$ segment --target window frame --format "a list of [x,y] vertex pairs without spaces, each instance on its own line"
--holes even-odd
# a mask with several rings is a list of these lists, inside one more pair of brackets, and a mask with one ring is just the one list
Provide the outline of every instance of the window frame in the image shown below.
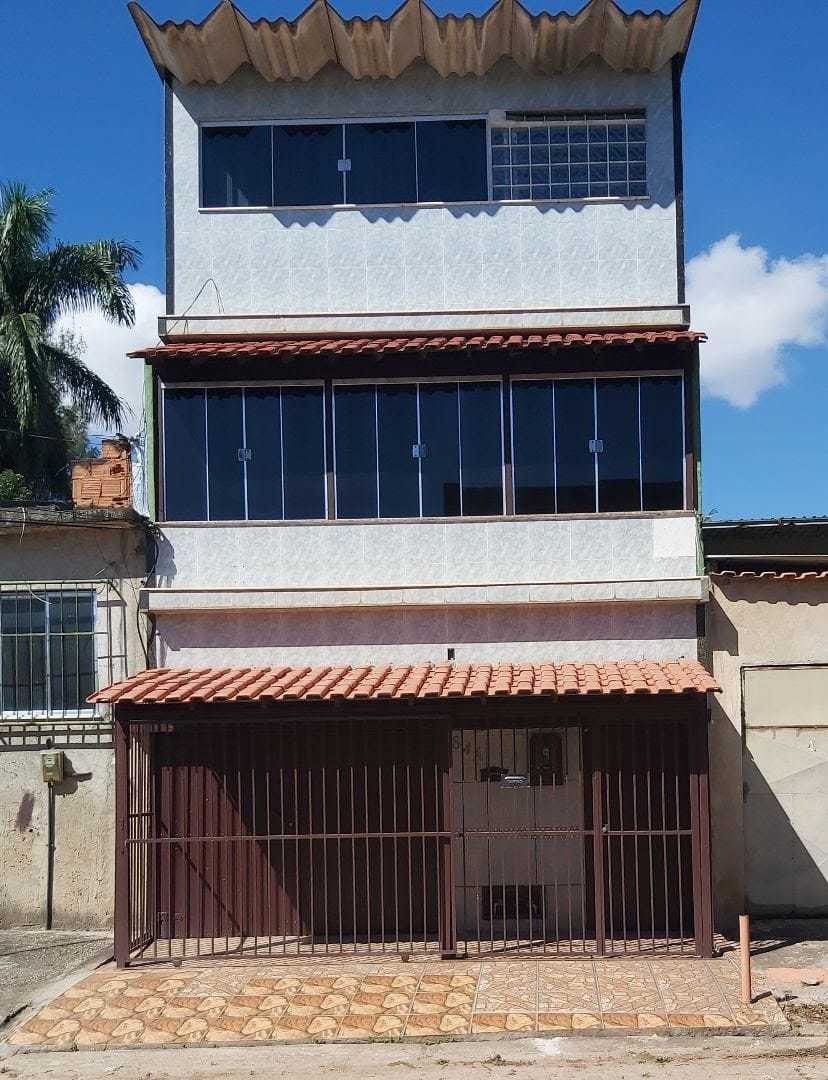
[[[253,383],[228,380],[192,383],[176,381],[159,381],[158,422],[159,445],[158,470],[159,519],[166,524],[215,525],[261,524],[274,523],[282,524],[315,523],[329,520],[329,503],[327,477],[328,445],[328,424],[326,383],[325,379],[306,379],[302,380],[264,380]],[[209,390],[230,390],[242,393],[242,429],[246,444],[246,425],[245,390],[274,389],[291,389],[300,387],[316,387],[322,392],[322,458],[325,469],[322,475],[324,496],[324,512],[321,518],[295,518],[252,519],[248,517],[247,460],[243,461],[245,517],[241,519],[211,519],[209,500],[209,452],[207,411],[205,406],[205,442],[206,518],[192,520],[167,517],[166,465],[165,396],[167,391],[181,390],[202,391],[205,396]],[[284,458],[282,458],[282,494],[284,515]]]
[[[492,129],[496,127],[528,126],[532,123],[553,123],[540,119],[544,110],[500,110],[451,114],[407,114],[287,118],[212,120],[198,122],[198,213],[310,212],[321,210],[348,210],[389,207],[446,207],[470,205],[534,205],[584,203],[635,203],[649,201],[649,120],[646,108],[632,106],[609,110],[584,109],[547,110],[546,115],[572,113],[572,119],[629,115],[628,123],[638,122],[645,126],[645,194],[625,195],[570,196],[545,199],[493,199]],[[484,123],[487,191],[485,199],[403,203],[353,203],[345,200],[347,172],[342,173],[343,202],[339,203],[317,204],[278,204],[275,200],[273,164],[273,147],[275,140],[271,134],[271,204],[266,206],[205,206],[203,195],[203,131],[207,128],[268,126],[272,128],[292,126],[326,125],[342,127],[342,154],[345,155],[345,126],[352,124],[408,123],[412,124],[452,120],[478,120]],[[417,171],[417,140],[415,131],[415,192],[419,194],[419,177]],[[536,120],[515,119],[516,115],[538,115]]]
[[[621,511],[604,511],[599,508],[599,454],[593,452],[595,509],[574,516],[593,517],[614,516],[684,513],[691,509],[688,505],[687,443],[688,419],[686,410],[687,392],[686,383],[687,375],[684,369],[649,369],[633,372],[623,370],[602,372],[591,371],[548,374],[512,374],[509,381],[511,483],[511,506],[516,506],[515,434],[513,388],[515,383],[540,382],[553,384],[553,416],[554,412],[554,383],[569,381],[593,381],[593,438],[600,438],[597,398],[597,380],[629,379],[637,381],[638,407],[638,441],[640,506],[637,510]],[[641,380],[648,378],[679,378],[681,389],[682,498],[682,506],[668,510],[648,510],[643,507],[643,456],[641,438]],[[553,420],[553,465],[555,512],[551,514],[521,514],[514,510],[510,516],[529,519],[573,516],[568,513],[557,513],[557,431]]]
[[[333,520],[354,523],[378,522],[387,523],[400,522],[441,521],[445,520],[469,522],[511,516],[507,512],[507,448],[504,410],[506,389],[504,375],[487,375],[483,376],[466,375],[454,377],[447,376],[375,378],[331,379],[331,413],[333,492]],[[336,386],[364,386],[377,387],[391,385],[413,386],[417,388],[416,404],[417,408],[418,440],[421,435],[420,399],[419,390],[420,385],[458,385],[465,384],[491,383],[499,386],[500,412],[501,479],[502,509],[500,514],[467,516],[462,513],[462,450],[460,401],[458,389],[458,467],[461,513],[450,518],[445,515],[427,516],[422,515],[423,492],[421,459],[418,459],[418,494],[420,514],[414,517],[386,517],[338,518],[337,498],[336,439]],[[379,511],[379,466],[377,460],[377,508]],[[374,401],[376,410],[378,400],[375,393]],[[376,452],[378,456],[378,427]]]
[[[32,632],[7,635],[14,639],[21,638],[44,637],[44,678],[46,705],[45,709],[5,709],[2,702],[3,674],[2,646],[0,648],[0,712],[4,720],[51,720],[55,719],[74,720],[84,720],[96,717],[96,707],[84,701],[79,701],[77,709],[57,708],[52,707],[50,605],[48,600],[45,605],[44,630],[42,634]],[[92,630],[88,632],[76,633],[75,637],[89,637],[92,647],[92,669],[94,688],[98,687],[98,597],[96,588],[75,586],[72,582],[42,583],[47,586],[40,591],[46,596],[53,595],[60,599],[87,596],[91,599]],[[2,597],[32,596],[40,600],[37,590],[14,583],[3,592]],[[0,630],[0,643],[4,636]]]

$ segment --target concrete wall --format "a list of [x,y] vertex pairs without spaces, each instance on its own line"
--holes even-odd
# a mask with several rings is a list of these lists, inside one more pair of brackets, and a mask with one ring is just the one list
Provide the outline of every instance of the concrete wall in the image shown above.
[[[810,723],[808,684],[788,681],[784,688],[788,702],[786,730],[758,736],[773,745],[757,752],[756,733],[744,738],[742,670],[753,665],[828,664],[828,582],[714,577],[708,616],[708,648],[722,692],[714,696],[710,737],[714,888],[719,924],[727,927],[745,907],[747,894],[762,892],[761,882],[746,861],[745,781],[754,794],[773,800],[774,815],[757,808],[766,820],[761,845],[774,853],[778,879],[799,875],[804,867],[816,867],[826,877],[826,858],[823,823],[828,809],[827,732],[796,730],[796,725]],[[780,900],[780,907],[798,906],[790,879],[787,900]],[[801,799],[808,799],[803,812]]]
[[[677,260],[671,71],[668,64],[654,75],[617,73],[596,62],[574,73],[553,78],[529,75],[509,61],[501,61],[485,77],[441,78],[426,65],[415,65],[396,80],[352,80],[339,68],[327,68],[310,82],[269,83],[247,70],[220,86],[176,86],[172,112],[175,311],[196,313],[313,313],[436,312],[474,309],[591,308],[673,305],[677,303]],[[466,206],[282,211],[199,211],[199,121],[486,114],[492,109],[647,109],[649,198],[531,205],[471,204]],[[175,333],[187,332],[187,323],[178,323]]]
[[[73,929],[107,929],[113,921],[114,811],[114,760],[112,750],[73,747],[65,751],[72,775],[55,788],[55,833],[53,927]],[[3,869],[0,879],[0,927],[45,926],[48,852],[48,786],[42,781],[40,755],[46,744],[24,750],[0,750],[0,847]]]
[[[48,854],[48,787],[42,780],[40,753],[53,747],[64,747],[67,761],[66,780],[55,788],[55,829],[53,921],[55,928],[103,929],[111,925],[113,908],[114,808],[114,766],[108,714],[91,712],[83,721],[43,717],[28,721],[4,714],[0,726],[0,926],[45,925]],[[101,633],[96,649],[99,684],[143,669],[147,665],[138,635],[137,594],[146,566],[142,530],[129,528],[53,527],[30,525],[0,533],[0,581],[33,585],[53,581],[99,581],[96,626]],[[102,643],[109,628],[113,644],[110,651]],[[102,582],[111,577],[117,589],[107,590]]]
[[158,614],[156,623],[159,663],[166,666],[322,665],[356,663],[410,663],[425,660],[445,662],[448,648],[454,648],[457,662],[606,661],[625,659],[672,659],[697,657],[696,604],[662,602],[650,604],[584,604],[524,606],[484,605],[446,610],[393,607],[364,610],[320,610]]

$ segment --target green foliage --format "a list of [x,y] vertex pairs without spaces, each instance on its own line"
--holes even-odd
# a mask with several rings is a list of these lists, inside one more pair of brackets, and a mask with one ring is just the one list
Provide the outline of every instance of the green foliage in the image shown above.
[[33,494],[23,475],[9,469],[5,469],[0,472],[0,503],[7,502],[19,502],[29,500]]
[[56,321],[65,313],[96,308],[113,321],[130,326],[135,319],[131,295],[122,275],[139,264],[138,250],[124,241],[101,240],[77,244],[49,243],[53,219],[51,191],[30,192],[21,183],[0,186],[0,468],[21,473],[34,488],[34,495],[67,489],[66,469],[69,458],[86,453],[86,426],[96,421],[113,428],[122,425],[124,405],[111,388],[82,361],[83,344],[71,335],[55,336]]

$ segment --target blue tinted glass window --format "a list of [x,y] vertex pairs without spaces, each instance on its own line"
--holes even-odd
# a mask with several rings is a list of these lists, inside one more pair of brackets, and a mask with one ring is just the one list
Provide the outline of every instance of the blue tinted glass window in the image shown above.
[[242,410],[242,391],[208,390],[207,396],[208,507],[210,520],[236,520],[245,518],[245,466],[239,455],[244,446]]
[[638,393],[638,379],[598,379],[596,383],[597,391],[597,432],[603,448],[597,456],[598,466],[598,509],[602,512],[641,510]]
[[555,423],[556,445],[557,513],[579,513],[594,512],[596,508],[595,473],[595,455],[590,449],[590,440],[594,439],[595,426],[594,411],[594,385],[592,380],[558,380],[555,385]]
[[283,387],[281,391],[284,494],[284,517],[288,520],[321,519],[325,517],[325,478],[326,474],[324,442],[324,397],[322,387]]
[[379,474],[379,517],[411,517],[419,515],[419,478],[418,459],[413,452],[418,440],[417,407],[417,386],[389,384],[377,387],[378,450],[377,455]]
[[249,458],[246,466],[248,518],[253,520],[278,519],[283,518],[282,483],[282,442],[280,393],[278,388],[245,391],[245,443]]
[[502,430],[501,415],[501,388],[499,383],[460,383],[460,427],[461,439],[462,515],[468,516],[503,514]]
[[420,435],[424,455],[421,460],[422,513],[424,517],[460,516],[460,468],[459,445],[458,388],[456,383],[435,383],[420,385]]
[[166,520],[207,520],[206,428],[205,391],[200,390],[165,390],[164,395],[164,515]]
[[416,126],[418,200],[422,202],[457,202],[483,200],[487,198],[486,142],[485,120],[445,120],[439,121],[418,122]]
[[377,466],[376,397],[374,386],[336,386],[334,393],[334,424],[336,491],[336,509],[338,518],[374,518],[378,515]]
[[647,510],[680,509],[684,507],[684,448],[682,376],[645,378],[641,379],[642,468],[643,476],[643,508]]
[[274,127],[274,178],[275,204],[282,206],[308,206],[341,204],[343,200],[342,174],[338,171],[338,162],[342,155],[342,125],[285,125]]
[[355,205],[416,202],[415,140],[414,123],[384,123],[359,123],[345,125],[346,158],[350,159],[350,169],[346,174],[346,201]]
[[271,129],[267,124],[241,127],[206,127],[202,129],[202,205],[206,207],[269,206],[272,202],[271,149]]
[[514,381],[512,387],[513,467],[515,510],[517,514],[555,513],[554,467],[554,426],[553,383],[538,381]]

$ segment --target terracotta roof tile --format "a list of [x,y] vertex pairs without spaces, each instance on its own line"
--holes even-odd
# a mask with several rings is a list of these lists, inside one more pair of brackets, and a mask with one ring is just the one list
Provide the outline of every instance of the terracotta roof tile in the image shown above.
[[685,660],[673,662],[645,661],[592,664],[439,664],[315,667],[151,669],[92,694],[90,702],[144,704],[158,704],[296,701],[357,701],[403,699],[433,699],[553,695],[670,694],[704,693],[718,688],[714,679],[698,661]]
[[630,345],[692,343],[706,341],[706,335],[696,330],[652,330],[573,332],[530,331],[507,334],[470,332],[429,336],[411,334],[358,336],[350,335],[324,336],[282,336],[250,341],[196,341],[174,342],[133,352],[131,356],[149,359],[226,358],[277,358],[304,355],[368,355],[417,351],[466,351],[474,349],[493,349],[564,348],[576,346],[600,347]]
[[828,570],[717,570],[709,572],[712,577],[730,577],[752,579],[762,579],[796,581],[811,581],[828,579]]

